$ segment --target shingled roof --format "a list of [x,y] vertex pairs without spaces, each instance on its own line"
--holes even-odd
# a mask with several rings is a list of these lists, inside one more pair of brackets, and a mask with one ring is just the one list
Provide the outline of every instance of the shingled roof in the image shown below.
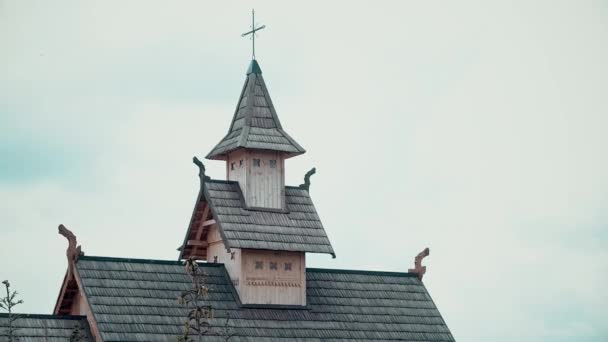
[[[238,182],[221,180],[212,180],[206,179],[204,183],[196,205],[201,207],[206,201],[209,205],[212,213],[227,248],[243,248],[288,251],[297,251],[330,254],[336,256],[307,190],[299,187],[285,186],[286,211],[277,210],[273,211],[247,207]],[[184,241],[184,247],[189,238],[194,235],[192,221]]]
[[212,159],[226,159],[226,154],[239,148],[243,148],[286,152],[287,157],[298,155],[306,151],[283,130],[263,78],[261,69],[256,60],[252,60],[247,75],[230,128],[227,134],[212,150],[205,158]]
[[[68,342],[76,324],[79,328],[84,337],[83,342],[93,341],[89,328],[88,323],[85,316],[63,316],[32,314],[20,314],[18,319],[12,324],[17,329],[15,334],[19,339],[20,342]],[[0,314],[0,341],[8,341],[8,314]]]
[[[336,270],[324,269],[307,269],[307,307],[298,309],[286,308],[245,307],[241,305],[223,264],[212,264],[202,263],[201,268],[206,273],[210,290],[209,303],[215,310],[215,318],[211,322],[211,330],[205,341],[225,341],[220,332],[226,325],[226,316],[230,316],[229,326],[230,342],[251,341],[455,341],[423,284],[414,274],[404,273]],[[102,338],[104,342],[119,341],[170,341],[180,334],[188,311],[175,299],[191,285],[181,263],[173,261],[141,260],[82,256],[78,261],[77,267],[83,287]]]

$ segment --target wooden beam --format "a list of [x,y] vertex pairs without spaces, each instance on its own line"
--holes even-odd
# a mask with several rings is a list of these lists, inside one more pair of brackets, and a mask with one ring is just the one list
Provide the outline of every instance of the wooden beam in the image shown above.
[[202,225],[199,225],[198,229],[195,240],[200,240],[201,236],[202,236],[204,224],[207,216],[208,216],[209,212],[209,208],[208,203],[206,206],[205,204],[205,209],[203,210],[203,214],[201,218]]
[[[207,241],[193,240],[188,240],[187,243],[187,245],[192,246],[202,247],[206,247],[208,246],[208,242]],[[195,254],[194,252],[193,254]]]
[[[196,233],[195,240],[199,241],[201,239],[204,227],[202,223],[204,223],[209,213],[209,204],[205,202],[203,212],[201,218],[200,217],[201,224],[197,227],[198,229]],[[196,255],[198,251],[198,246],[195,246],[191,253],[191,255]]]
[[212,225],[216,223],[217,222],[213,219],[209,219],[211,220],[207,220],[202,223],[202,225],[203,227]]

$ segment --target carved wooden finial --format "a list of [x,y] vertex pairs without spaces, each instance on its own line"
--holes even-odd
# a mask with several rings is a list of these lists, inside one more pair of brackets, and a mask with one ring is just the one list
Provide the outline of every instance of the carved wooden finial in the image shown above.
[[423,251],[418,254],[415,258],[415,267],[412,269],[407,270],[411,273],[415,273],[417,274],[419,279],[422,280],[423,277],[426,272],[426,266],[422,266],[422,262],[423,258],[429,256],[430,252],[429,248],[425,248]]
[[204,165],[195,155],[193,158],[193,163],[197,165],[199,169],[199,177],[201,181],[201,185],[206,181],[211,179],[210,177],[205,175],[206,170]]
[[311,170],[306,173],[304,179],[304,183],[299,186],[299,187],[303,189],[308,190],[310,189],[311,182],[310,181],[310,177],[316,173],[316,168],[313,167]]
[[75,235],[61,223],[58,228],[59,234],[65,237],[68,241],[68,247],[66,251],[66,255],[68,260],[68,277],[70,277],[72,273],[73,267],[79,256],[84,255],[80,245],[77,245],[77,239]]

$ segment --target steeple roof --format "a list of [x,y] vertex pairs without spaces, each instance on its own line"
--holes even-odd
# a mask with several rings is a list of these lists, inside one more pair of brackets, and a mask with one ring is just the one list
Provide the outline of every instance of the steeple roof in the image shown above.
[[218,143],[205,158],[212,159],[226,159],[226,154],[240,148],[285,152],[289,157],[302,154],[306,151],[283,130],[264,81],[261,69],[256,60],[252,60],[247,72],[247,78],[243,87],[228,134]]
[[197,229],[207,218],[200,214],[205,212],[205,205],[211,209],[211,215],[218,227],[226,248],[238,248],[319,253],[335,254],[307,189],[302,186],[298,187],[288,186],[284,188],[286,199],[286,211],[258,210],[247,207],[239,186],[239,182],[207,179],[203,183],[195,206],[194,213],[184,239],[180,254],[180,259],[184,259],[190,256],[194,245],[188,245],[188,241],[197,240]]

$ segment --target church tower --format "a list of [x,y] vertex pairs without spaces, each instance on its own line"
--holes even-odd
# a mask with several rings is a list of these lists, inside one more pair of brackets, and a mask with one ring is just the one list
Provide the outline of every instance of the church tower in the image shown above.
[[284,163],[285,159],[304,153],[304,149],[283,130],[264,81],[260,67],[255,58],[250,64],[247,75],[230,128],[227,134],[207,156],[208,159],[218,159],[226,161],[227,179],[239,182],[247,207],[285,210],[284,178],[285,172]]
[[314,173],[314,169],[307,173],[304,184],[297,186],[285,186],[285,159],[305,153],[304,149],[283,130],[262,75],[262,71],[257,61],[253,59],[247,71],[246,77],[228,133],[207,155],[207,159],[226,161],[226,180],[214,180],[207,176],[202,162],[195,158],[195,163],[199,166],[201,186],[187,233],[180,251],[180,259],[192,258],[225,265],[242,305],[306,306],[306,253],[325,253],[335,255],[309,194],[310,176]]

